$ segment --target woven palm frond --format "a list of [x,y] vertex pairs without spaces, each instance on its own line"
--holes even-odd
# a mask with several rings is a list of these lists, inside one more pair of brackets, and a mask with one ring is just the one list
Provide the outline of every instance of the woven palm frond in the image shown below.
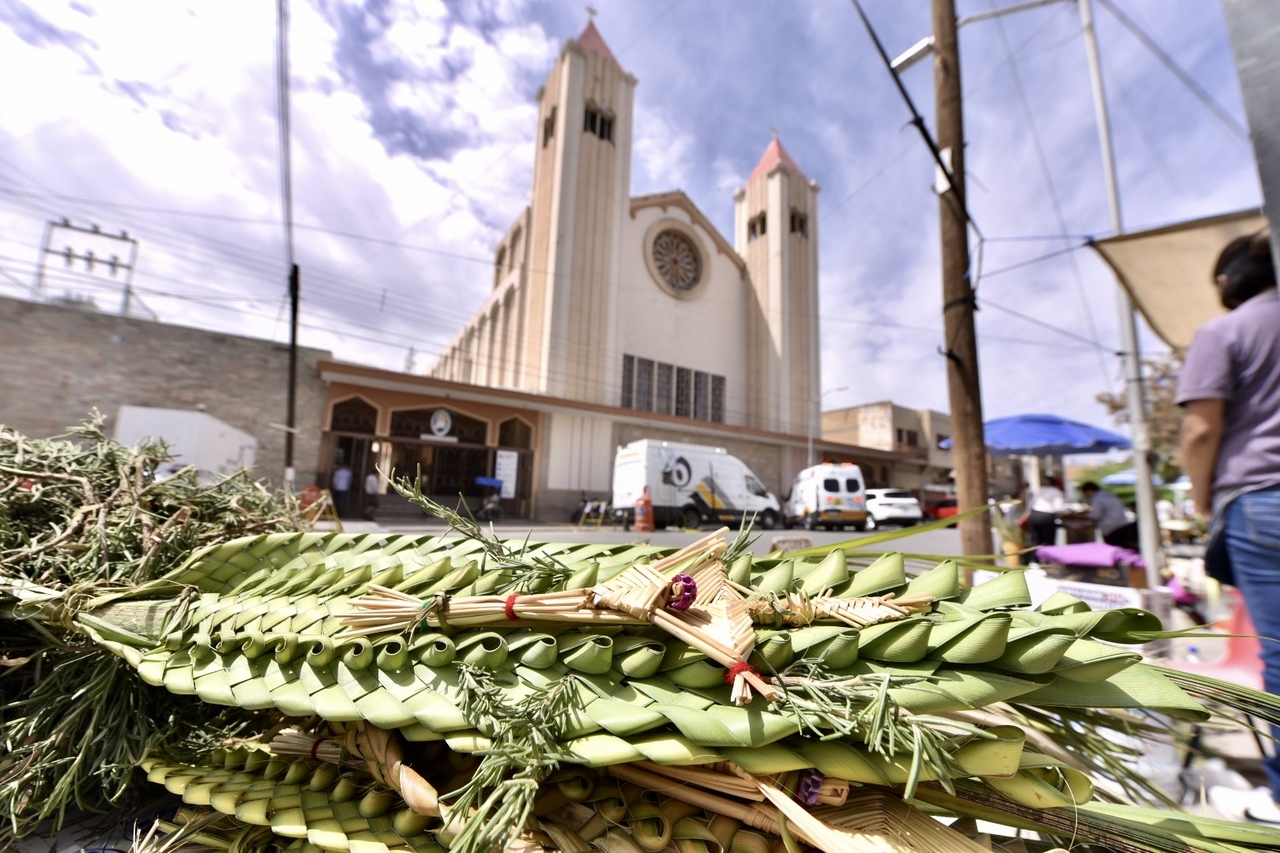
[[[909,579],[902,558],[889,555],[859,571],[837,551],[819,560],[727,556],[723,534],[677,552],[642,546],[525,543],[496,550],[464,538],[302,534],[259,536],[219,544],[197,554],[163,578],[101,604],[64,606],[56,595],[41,604],[41,618],[58,618],[135,669],[146,684],[211,703],[315,722],[294,729],[278,753],[307,762],[337,756],[344,770],[435,821],[431,826],[456,848],[473,853],[544,834],[583,837],[578,821],[545,812],[545,783],[567,769],[599,781],[602,771],[670,776],[678,768],[772,780],[789,791],[791,773],[821,777],[832,800],[864,785],[920,798],[925,791],[964,793],[966,780],[979,780],[992,795],[1032,809],[1075,808],[1089,800],[1093,784],[1082,768],[1105,772],[1105,761],[1089,765],[1031,747],[1018,725],[983,725],[946,716],[1006,703],[1070,719],[1102,708],[1145,709],[1198,720],[1209,714],[1202,703],[1124,646],[1146,642],[1160,623],[1142,610],[1092,611],[1080,601],[1058,597],[1033,610],[1023,577],[1015,573],[966,589],[951,562]],[[750,815],[784,813],[757,787]],[[441,777],[431,761],[471,761],[466,772]],[[584,843],[611,837],[625,850],[624,829],[604,829]],[[774,835],[776,822],[747,824],[762,837]],[[513,555],[539,562],[525,575]],[[177,586],[194,592],[175,601]]]

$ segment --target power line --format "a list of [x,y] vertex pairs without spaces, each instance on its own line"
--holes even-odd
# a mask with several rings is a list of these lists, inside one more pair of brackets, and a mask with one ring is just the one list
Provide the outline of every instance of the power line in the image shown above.
[[[1016,58],[1012,53],[1003,18],[996,16],[996,28],[1007,58],[1011,77],[1024,119],[1029,129],[1040,172],[1049,194],[1053,212],[1065,242],[1067,229],[1065,216],[1039,132],[1030,105]],[[1096,326],[1085,291],[1083,279],[1074,252],[1067,257],[1092,341],[1101,350]],[[1104,383],[1108,380],[1105,360],[1100,350],[1098,356],[1099,367]],[[989,6],[994,8],[994,0],[989,0]]]
[[1132,19],[1123,12],[1110,0],[1098,0],[1102,5],[1107,8],[1114,18],[1136,38],[1222,123],[1240,139],[1248,143],[1249,137],[1248,130],[1233,116],[1229,113],[1189,74]]
[[1052,324],[994,302],[984,297],[979,300],[983,306],[993,308],[1000,311],[1079,342],[1089,347],[1106,352],[1111,352],[1097,342]]

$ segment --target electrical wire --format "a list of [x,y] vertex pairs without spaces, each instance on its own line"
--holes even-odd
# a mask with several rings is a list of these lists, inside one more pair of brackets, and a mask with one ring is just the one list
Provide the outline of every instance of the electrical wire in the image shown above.
[[979,300],[983,306],[992,308],[1081,343],[1091,348],[1117,355],[1121,354],[1107,349],[1097,342],[1088,338],[1026,314],[996,303],[986,298]]
[[[1026,92],[1017,59],[1013,54],[1003,19],[997,16],[995,20],[997,32],[1006,56],[1012,81],[1024,119],[1028,127],[1042,178],[1048,191],[1052,209],[1064,242],[1068,241],[1066,219],[1040,135]],[[1104,383],[1109,381],[1105,357],[1102,352],[1096,325],[1085,290],[1083,279],[1074,253],[1069,253],[1067,257],[1091,340],[1098,348],[1098,364]],[[988,0],[989,7],[995,8],[994,0]]]
[[1109,0],[1097,0],[1101,5],[1145,47],[1229,130],[1239,139],[1247,143],[1249,139],[1249,132],[1239,121],[1226,110],[1187,72],[1139,25]]

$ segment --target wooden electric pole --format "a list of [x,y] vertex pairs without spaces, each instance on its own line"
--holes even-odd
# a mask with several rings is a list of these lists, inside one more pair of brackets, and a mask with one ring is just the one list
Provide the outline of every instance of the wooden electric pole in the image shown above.
[[[965,186],[963,115],[955,0],[932,0],[937,138],[945,173],[939,183],[940,218],[945,349],[953,442],[953,460],[960,511],[988,505],[988,482],[975,321],[976,299],[970,276],[967,208]],[[968,557],[992,554],[990,519],[982,513],[960,524],[963,552]]]

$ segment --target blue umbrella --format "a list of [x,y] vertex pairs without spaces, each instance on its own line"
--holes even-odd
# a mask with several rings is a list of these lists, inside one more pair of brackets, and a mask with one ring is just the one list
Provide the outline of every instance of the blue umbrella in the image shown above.
[[[1053,456],[1104,452],[1111,449],[1129,448],[1132,442],[1121,434],[1050,414],[1025,414],[990,420],[984,423],[985,440],[988,451],[1001,455],[1020,455]],[[940,443],[944,449],[951,449],[952,441],[948,439]]]

